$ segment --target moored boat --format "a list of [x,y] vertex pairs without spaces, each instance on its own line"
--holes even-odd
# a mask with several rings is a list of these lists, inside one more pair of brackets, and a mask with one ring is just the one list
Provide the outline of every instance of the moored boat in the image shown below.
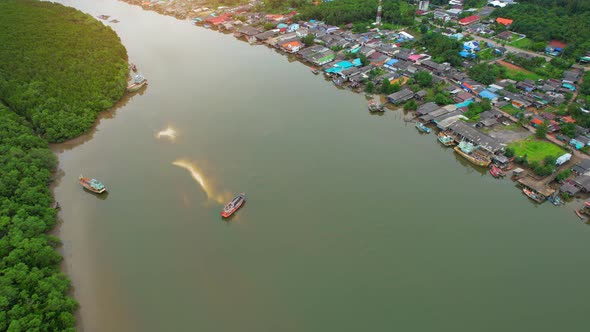
[[498,178],[503,177],[505,174],[500,168],[495,165],[492,165],[489,172],[493,177]]
[[473,164],[478,166],[487,167],[491,164],[491,159],[480,152],[476,151],[476,147],[472,144],[465,141],[461,141],[458,146],[455,147],[454,150],[456,152]]
[[523,192],[526,196],[539,203],[542,203],[543,201],[535,192],[527,188],[523,188]]
[[80,175],[79,179],[79,183],[86,189],[98,194],[102,193],[106,191],[106,187],[99,181],[95,179],[91,179]]
[[310,69],[312,73],[316,75],[319,74],[319,70],[317,68],[313,67],[310,68]]
[[129,65],[131,70],[136,73],[137,73],[137,67],[134,63],[130,63],[130,65]]
[[229,217],[239,209],[245,202],[245,193],[240,193],[235,197],[228,203],[225,205],[221,213],[221,217],[227,218]]
[[576,215],[582,220],[586,219],[585,218],[579,210],[575,210]]
[[143,87],[143,86],[147,85],[147,81],[141,74],[137,74],[134,78],[133,83],[129,84],[127,87],[127,91],[129,92],[133,92],[137,91]]
[[437,140],[441,143],[446,146],[451,146],[456,144],[453,138],[443,132],[439,132],[437,136]]
[[368,105],[368,110],[371,112],[384,112],[384,108],[383,105],[380,105],[376,104],[374,100],[371,100]]
[[420,122],[416,122],[415,127],[420,131],[426,133],[430,133],[431,129],[426,126]]

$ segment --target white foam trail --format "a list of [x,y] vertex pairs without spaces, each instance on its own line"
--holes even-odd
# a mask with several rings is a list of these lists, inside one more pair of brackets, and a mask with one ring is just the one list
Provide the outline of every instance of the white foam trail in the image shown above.
[[172,164],[176,166],[180,167],[186,170],[190,173],[192,177],[200,186],[204,190],[206,194],[209,199],[221,204],[224,204],[232,198],[231,194],[226,192],[222,193],[219,193],[215,191],[202,174],[202,173],[195,164],[189,161],[185,160],[175,160]]
[[156,134],[156,138],[160,139],[160,138],[164,137],[169,139],[170,141],[174,141],[176,138],[177,134],[175,129],[169,126],[165,129],[160,131]]

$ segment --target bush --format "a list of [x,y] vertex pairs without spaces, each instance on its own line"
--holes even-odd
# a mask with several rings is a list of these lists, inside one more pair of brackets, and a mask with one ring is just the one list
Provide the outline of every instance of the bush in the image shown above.
[[504,155],[509,158],[512,158],[514,156],[515,152],[513,148],[507,147],[504,152]]
[[561,172],[557,175],[555,180],[558,182],[561,182],[567,179],[571,175],[572,171],[569,169],[566,170]]

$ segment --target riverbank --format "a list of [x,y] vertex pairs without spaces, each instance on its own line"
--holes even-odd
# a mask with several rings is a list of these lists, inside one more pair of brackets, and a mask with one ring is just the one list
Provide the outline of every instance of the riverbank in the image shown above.
[[[505,147],[514,141],[499,141],[485,133],[490,130],[501,131],[530,126],[500,110],[511,102],[501,99],[501,94],[509,94],[513,105],[518,100],[527,100],[531,97],[503,91],[505,87],[522,83],[506,79],[486,87],[469,78],[467,74],[447,65],[434,63],[428,54],[420,54],[411,49],[403,48],[406,43],[415,44],[414,36],[406,32],[379,31],[357,34],[318,22],[292,22],[295,12],[283,15],[270,15],[251,11],[251,5],[213,11],[202,4],[191,2],[181,18],[190,17],[193,24],[231,34],[252,44],[263,44],[292,59],[300,61],[311,67],[310,72],[321,72],[339,88],[348,88],[355,92],[381,93],[380,101],[412,111],[415,120],[454,138],[456,145],[465,140],[473,144],[473,148],[490,160],[486,164],[493,164],[505,170],[520,168],[527,169],[530,177],[539,183],[539,176],[543,176],[536,163],[529,165],[525,155],[524,162],[514,163],[514,158],[504,155]],[[171,9],[181,3],[185,5],[190,3],[181,1],[169,3],[143,3],[142,8],[177,17]],[[541,187],[529,188],[520,183],[529,191],[552,193],[548,199],[552,200],[560,193],[561,185],[551,184],[551,177]],[[544,165],[546,170],[551,167],[554,173],[573,166],[573,162],[566,162],[559,165]],[[568,146],[560,155],[547,155],[555,160],[568,152]],[[311,43],[303,41],[312,34]],[[531,119],[538,115],[532,113],[526,116]],[[124,1],[136,5],[138,1]]]
[[114,31],[78,10],[55,3],[34,1],[13,1],[0,4],[0,40],[3,44],[0,54],[0,71],[3,75],[0,85],[0,99],[6,106],[0,104],[0,116],[3,127],[0,142],[2,153],[3,176],[0,182],[3,215],[1,265],[3,277],[1,281],[5,301],[0,304],[0,330],[72,330],[76,325],[74,314],[77,304],[72,297],[70,280],[59,270],[63,257],[57,252],[62,244],[59,238],[53,236],[60,206],[52,197],[51,191],[59,180],[56,157],[48,147],[48,142],[61,142],[84,134],[92,127],[101,111],[114,105],[124,94],[128,72],[126,51]]

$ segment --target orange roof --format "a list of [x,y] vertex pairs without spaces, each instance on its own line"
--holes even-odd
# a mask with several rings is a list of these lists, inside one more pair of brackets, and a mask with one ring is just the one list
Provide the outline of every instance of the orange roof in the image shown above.
[[506,26],[510,25],[514,22],[512,21],[514,20],[505,18],[498,17],[496,20],[497,23],[502,24]]
[[563,118],[562,116],[562,121],[566,122],[567,123],[574,123],[577,121],[575,120],[570,116],[564,116]]
[[291,41],[293,42],[286,43],[282,45],[282,47],[290,49],[301,46],[301,43],[298,41]]
[[534,118],[531,122],[534,124],[539,125],[543,124],[543,121],[537,118]]

